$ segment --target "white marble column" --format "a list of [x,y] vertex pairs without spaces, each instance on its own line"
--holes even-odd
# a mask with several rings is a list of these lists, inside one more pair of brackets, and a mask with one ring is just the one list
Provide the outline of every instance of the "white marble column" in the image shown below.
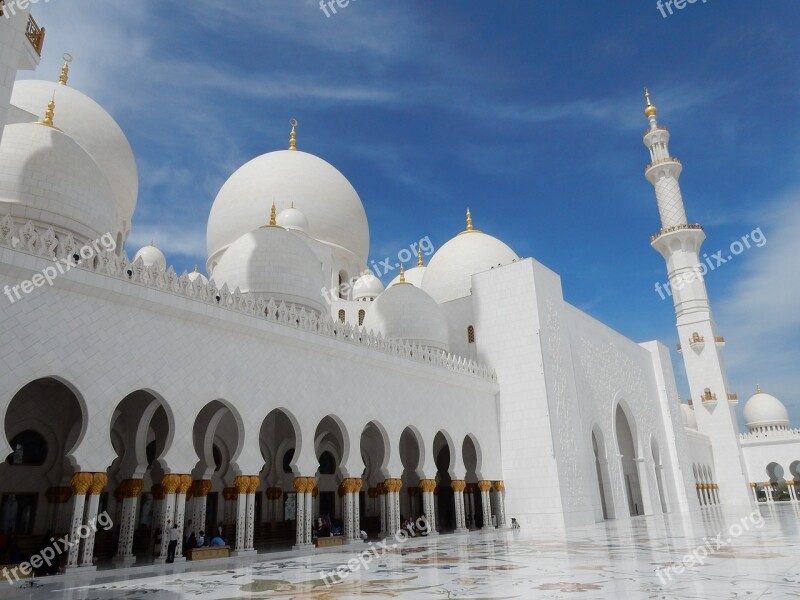
[[466,487],[466,482],[463,480],[452,480],[451,484],[454,494],[455,520],[456,522],[455,529],[455,533],[466,533],[469,531],[466,527],[466,514],[464,500],[464,491]]
[[207,504],[207,497],[212,487],[212,482],[209,480],[196,480],[193,482],[192,515],[192,520],[197,531],[204,530],[207,534],[211,534],[211,530],[217,525],[212,518],[211,528],[207,522],[207,516],[206,512]]
[[432,479],[422,479],[419,484],[419,488],[422,494],[423,511],[427,520],[429,529],[428,535],[438,535],[435,509],[434,490],[436,487],[436,481]]
[[494,481],[494,490],[496,505],[496,509],[495,513],[497,516],[497,527],[502,529],[508,527],[505,509],[505,487],[503,481]]
[[67,565],[67,569],[79,567],[80,545],[78,542],[80,538],[80,533],[84,520],[84,515],[86,503],[86,496],[93,481],[93,473],[79,472],[73,475],[70,482],[73,494],[72,513],[70,527],[70,536],[69,540],[72,544],[68,550]]
[[387,497],[387,493],[384,482],[380,482],[377,486],[377,499],[379,504],[380,514],[380,531],[379,536],[382,538],[386,536],[387,528],[387,509],[386,511],[387,503],[386,501]]
[[353,504],[352,483],[352,479],[345,479],[342,483],[342,492],[341,500],[342,504],[343,532],[343,539],[344,543],[351,543],[353,539],[354,524],[353,523]]
[[123,498],[121,515],[119,525],[119,540],[116,554],[113,559],[114,563],[129,567],[136,561],[136,557],[133,553],[133,545],[139,496],[143,488],[143,479],[127,479],[120,484],[120,491]]
[[296,492],[296,539],[295,548],[303,548],[308,546],[311,542],[312,497],[316,482],[314,477],[296,477],[294,480],[294,485]]
[[254,539],[256,523],[255,506],[255,495],[260,485],[260,477],[256,475],[250,477],[250,485],[247,491],[247,500],[246,504],[247,510],[247,519],[246,523],[247,527],[245,545],[248,552],[255,553],[254,544]]
[[238,555],[242,553],[246,550],[247,527],[248,518],[247,509],[247,497],[250,484],[250,480],[249,476],[237,476],[234,480],[234,486],[237,490],[236,511],[235,539],[234,552]]
[[89,494],[86,506],[86,511],[84,525],[82,529],[83,537],[81,544],[82,548],[81,567],[92,567],[94,563],[94,556],[95,536],[97,528],[97,520],[100,495],[104,489],[108,480],[105,473],[93,473],[93,478],[92,483],[89,489]]
[[491,507],[490,492],[492,485],[490,481],[483,480],[478,482],[478,488],[481,493],[483,520],[483,530],[489,530],[493,529],[491,518]]
[[787,481],[787,487],[789,494],[791,503],[792,502],[796,502],[797,500],[797,495],[795,486],[793,481]]
[[[176,549],[176,561],[179,556],[185,556],[183,547],[184,541],[184,523],[186,515],[186,499],[187,493],[192,483],[191,475],[184,474],[179,476],[180,478],[178,488],[176,489],[175,502],[175,517],[174,522],[178,524],[178,541]],[[196,524],[195,531],[197,531]]]
[[313,520],[315,512],[313,508],[315,500],[318,496],[318,491],[316,487],[316,481],[315,477],[308,477],[307,490],[305,497],[306,504],[305,509],[304,545],[310,545],[313,543],[312,536],[312,530]]
[[167,560],[170,535],[169,530],[173,527],[174,521],[176,497],[176,492],[180,482],[180,476],[176,474],[168,474],[163,476],[160,486],[164,496],[161,507],[160,522],[156,525],[162,530],[161,541],[161,545],[159,555],[154,562],[159,563],[163,563]]
[[362,480],[357,478],[353,480],[353,503],[352,508],[353,530],[353,541],[361,541],[360,534],[361,530],[360,523],[361,514],[360,513],[360,494],[363,484]]

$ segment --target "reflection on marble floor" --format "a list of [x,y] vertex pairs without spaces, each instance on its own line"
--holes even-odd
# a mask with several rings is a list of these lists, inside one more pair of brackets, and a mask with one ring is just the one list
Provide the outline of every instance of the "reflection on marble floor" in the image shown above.
[[[43,587],[27,590],[2,583],[0,599],[11,598],[85,600],[161,600],[201,597],[216,600],[239,598],[335,600],[373,598],[518,599],[539,598],[800,598],[800,506],[789,503],[759,507],[764,522],[755,517],[739,536],[737,525],[748,519],[748,511],[738,514],[709,510],[691,515],[639,518],[571,529],[564,534],[520,530],[460,536],[446,535],[420,541],[413,538],[379,555],[340,582],[328,586],[319,573],[334,570],[371,546],[348,546],[337,552],[278,558],[262,555],[217,563],[192,563],[169,572],[156,572],[154,567],[41,579]],[[680,574],[659,578],[657,569],[678,563],[701,547],[714,547],[721,542],[725,545],[710,553],[703,563],[689,566]]]

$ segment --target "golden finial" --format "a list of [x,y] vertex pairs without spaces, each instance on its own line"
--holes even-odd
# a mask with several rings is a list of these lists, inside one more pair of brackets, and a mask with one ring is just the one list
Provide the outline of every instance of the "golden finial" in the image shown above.
[[59,129],[55,127],[53,121],[55,108],[54,95],[48,105],[48,107],[43,120],[36,123],[38,124],[56,129]]
[[645,116],[649,118],[657,116],[657,107],[652,104],[650,94],[648,88],[645,87],[645,91],[646,107],[644,111]]
[[422,254],[421,246],[418,245],[417,259],[417,266],[420,267],[424,267],[423,255]]
[[291,119],[290,124],[292,128],[290,134],[289,150],[297,150],[297,141],[296,128],[298,125],[298,121],[295,119]]
[[469,207],[466,212],[466,229],[460,233],[464,234],[465,233],[477,232],[480,230],[475,229],[473,225],[471,213]]
[[199,273],[198,265],[196,264],[195,263],[194,269],[194,273]]
[[763,393],[761,386],[758,383],[756,386],[756,393]]
[[400,264],[400,270],[399,283],[404,284],[406,283],[405,278],[405,272],[404,265]]
[[275,203],[273,202],[271,207],[270,214],[270,219],[267,225],[262,226],[262,228],[271,227],[281,227],[277,225],[277,211]]
[[64,63],[61,69],[61,72],[58,81],[59,84],[66,86],[68,81],[69,65],[73,60],[73,56],[66,52],[63,56]]

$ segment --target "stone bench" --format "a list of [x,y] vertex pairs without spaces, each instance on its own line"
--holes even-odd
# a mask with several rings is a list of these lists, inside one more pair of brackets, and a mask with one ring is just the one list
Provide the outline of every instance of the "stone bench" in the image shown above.
[[187,560],[202,560],[222,558],[229,558],[231,549],[228,545],[224,546],[209,546],[190,548],[187,551],[186,556]]
[[315,539],[314,544],[317,548],[325,547],[343,545],[343,536],[331,536],[329,537],[319,537]]

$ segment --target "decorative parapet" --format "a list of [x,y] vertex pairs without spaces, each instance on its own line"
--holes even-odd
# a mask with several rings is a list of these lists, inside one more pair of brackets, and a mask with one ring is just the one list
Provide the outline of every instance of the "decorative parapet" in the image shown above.
[[783,428],[760,428],[748,433],[739,434],[739,441],[746,441],[771,440],[784,439],[788,439],[800,441],[800,428],[791,429]]
[[662,228],[659,232],[651,236],[650,241],[653,242],[661,236],[670,233],[677,231],[684,230],[703,230],[703,226],[699,224],[682,224],[666,228]]
[[[45,35],[45,28],[40,28],[32,16],[29,16],[25,34],[27,38],[38,55],[41,56]],[[0,14],[2,14],[1,10]]]
[[669,163],[674,163],[681,164],[681,162],[678,158],[674,157],[669,157],[660,159],[650,163],[645,167],[645,171],[647,171],[651,168],[660,164]]
[[199,277],[192,281],[186,272],[179,276],[171,266],[164,272],[154,266],[146,267],[140,258],[131,263],[126,255],[102,249],[91,260],[75,264],[73,257],[84,244],[75,240],[71,233],[59,238],[51,227],[41,232],[30,220],[22,226],[16,226],[10,216],[0,217],[0,247],[6,247],[16,251],[52,260],[70,261],[73,268],[91,271],[136,285],[183,297],[226,310],[262,319],[288,327],[400,357],[457,373],[472,376],[491,382],[498,381],[494,370],[473,360],[403,341],[384,339],[382,335],[351,324],[332,320],[329,314],[320,316],[315,312],[300,306],[261,298],[257,300],[242,293],[238,288],[231,292],[225,284],[219,289],[211,278],[206,284]]

